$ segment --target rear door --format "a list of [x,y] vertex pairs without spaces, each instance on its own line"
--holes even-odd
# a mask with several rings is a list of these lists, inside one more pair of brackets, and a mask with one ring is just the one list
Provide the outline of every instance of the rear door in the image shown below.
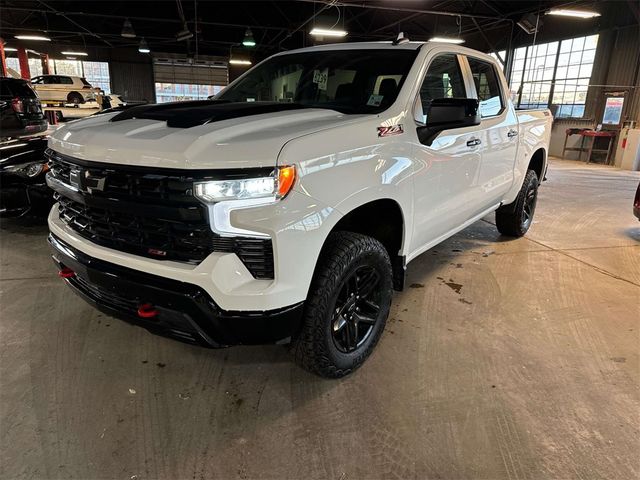
[[487,60],[466,55],[465,59],[467,75],[471,76],[474,91],[472,96],[480,101],[479,110],[482,120],[478,134],[481,159],[481,165],[478,184],[483,194],[481,201],[483,208],[487,208],[500,202],[511,186],[513,180],[518,141],[517,137],[518,133],[517,119],[514,110],[508,105],[506,88],[494,63]]

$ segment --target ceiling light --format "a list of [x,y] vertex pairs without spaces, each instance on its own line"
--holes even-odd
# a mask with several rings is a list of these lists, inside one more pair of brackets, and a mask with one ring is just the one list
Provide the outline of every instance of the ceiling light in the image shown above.
[[310,32],[311,35],[323,37],[325,36],[332,37],[343,37],[347,35],[347,32],[343,30],[339,30],[319,28],[313,28]]
[[250,60],[233,58],[229,60],[230,65],[231,64],[238,65],[251,65],[252,63]]
[[433,37],[428,41],[431,42],[445,43],[456,44],[461,44],[465,42],[465,40],[464,39],[448,37]]
[[598,17],[602,15],[599,12],[591,11],[575,10],[565,9],[552,9],[546,13],[549,15],[567,16],[569,17],[582,18],[584,19]]
[[247,47],[253,47],[257,44],[256,43],[251,30],[250,28],[247,28],[242,44],[243,45]]
[[4,51],[9,52],[16,52],[17,50],[16,48],[10,47],[4,47]]
[[88,54],[84,52],[62,51],[64,52],[60,52],[64,55],[77,56],[88,56]]
[[42,41],[51,41],[51,39],[47,37],[43,36],[35,35],[18,35],[13,38],[15,38],[21,40]]
[[150,50],[147,43],[143,37],[140,42],[139,44],[138,51],[141,53],[150,53]]
[[121,32],[121,36],[127,38],[135,38],[136,36],[134,29],[133,29],[131,21],[128,18],[124,20],[123,27]]

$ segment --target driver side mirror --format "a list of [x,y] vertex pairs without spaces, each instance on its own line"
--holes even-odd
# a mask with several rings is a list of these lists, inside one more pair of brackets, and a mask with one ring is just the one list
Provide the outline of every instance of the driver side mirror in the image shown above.
[[441,98],[432,100],[426,112],[426,125],[417,128],[418,137],[421,143],[425,145],[430,146],[441,131],[479,125],[481,122],[481,118],[478,112],[480,102],[476,99],[466,98]]

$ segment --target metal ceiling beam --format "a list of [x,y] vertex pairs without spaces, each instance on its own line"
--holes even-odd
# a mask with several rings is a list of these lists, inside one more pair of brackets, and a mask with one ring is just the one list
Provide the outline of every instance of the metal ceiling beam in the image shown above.
[[45,13],[51,13],[57,16],[60,16],[68,21],[77,27],[85,31],[89,35],[99,39],[107,44],[108,46],[113,47],[111,43],[103,39],[98,35],[83,26],[82,25],[66,16],[65,14],[50,6],[42,0],[38,0],[38,4],[39,3],[49,10],[49,11]]
[[[104,14],[81,12],[64,12],[64,16],[80,16],[87,17],[104,18],[122,20],[128,19],[134,21],[182,24],[181,20],[174,18],[164,18],[142,17]],[[245,29],[248,27],[254,29],[281,31],[289,31],[290,27],[281,27],[258,25],[242,24],[202,21],[198,21],[198,24],[202,25],[219,26]],[[2,6],[3,11],[18,11],[40,13],[53,13],[46,10],[21,7],[7,6]]]
[[[459,12],[444,11],[428,9],[420,9],[403,7],[367,4],[365,2],[357,3],[351,3],[343,1],[332,2],[330,5],[351,8],[362,8],[372,10],[380,10],[402,12],[416,13],[437,15],[455,17],[498,20],[508,22],[513,21],[504,17],[481,15]],[[327,2],[322,0],[297,0],[295,1],[306,3],[319,3],[327,6]]]

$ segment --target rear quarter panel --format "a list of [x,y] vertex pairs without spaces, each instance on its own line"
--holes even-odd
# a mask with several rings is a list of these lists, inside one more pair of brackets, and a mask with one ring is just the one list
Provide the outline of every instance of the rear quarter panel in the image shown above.
[[516,111],[518,120],[519,144],[517,156],[514,166],[514,181],[512,187],[505,196],[503,203],[508,204],[514,201],[517,196],[525,177],[531,159],[535,152],[542,149],[544,158],[543,175],[546,170],[548,162],[548,152],[553,118],[551,112],[547,109],[542,110],[528,110]]

